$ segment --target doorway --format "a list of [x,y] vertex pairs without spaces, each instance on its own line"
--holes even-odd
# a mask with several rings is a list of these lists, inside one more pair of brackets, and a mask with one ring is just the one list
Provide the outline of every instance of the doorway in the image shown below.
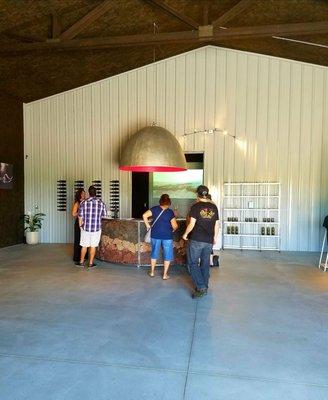
[[132,172],[132,218],[138,218],[138,219],[142,218],[142,214],[149,209],[149,172]]

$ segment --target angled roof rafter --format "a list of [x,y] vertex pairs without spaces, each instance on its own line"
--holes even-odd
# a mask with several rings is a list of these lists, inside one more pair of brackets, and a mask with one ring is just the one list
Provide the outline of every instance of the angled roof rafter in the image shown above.
[[189,26],[197,30],[200,24],[191,18],[184,14],[176,10],[170,6],[164,3],[160,0],[144,0],[144,1],[161,9],[167,13],[168,14],[185,23]]
[[112,0],[105,0],[94,8],[84,16],[63,32],[58,36],[62,40],[69,40],[74,38],[81,32],[86,28],[91,25],[104,14],[109,11],[112,5]]
[[254,0],[240,0],[239,2],[227,11],[222,15],[212,22],[212,25],[215,27],[223,26],[229,21],[237,16],[247,9],[250,6],[254,3]]

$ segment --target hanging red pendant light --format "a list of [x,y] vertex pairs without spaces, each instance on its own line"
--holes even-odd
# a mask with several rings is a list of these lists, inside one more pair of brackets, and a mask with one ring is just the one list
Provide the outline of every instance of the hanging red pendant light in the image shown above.
[[120,164],[120,170],[138,172],[172,172],[183,171],[187,169],[185,157],[181,147],[175,136],[165,129],[154,125],[155,126],[148,126],[135,133],[128,141],[122,153]]

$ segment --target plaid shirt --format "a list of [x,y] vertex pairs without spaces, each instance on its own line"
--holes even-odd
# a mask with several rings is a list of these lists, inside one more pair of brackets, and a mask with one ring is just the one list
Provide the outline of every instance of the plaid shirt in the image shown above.
[[102,217],[106,216],[106,207],[102,200],[98,199],[95,197],[90,197],[90,198],[81,202],[80,205],[78,215],[83,221],[83,227],[82,225],[83,230],[90,232],[96,232],[101,230],[101,221]]

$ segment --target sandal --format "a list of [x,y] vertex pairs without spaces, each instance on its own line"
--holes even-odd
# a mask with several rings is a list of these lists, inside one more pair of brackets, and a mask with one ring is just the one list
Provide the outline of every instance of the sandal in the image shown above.
[[163,275],[162,279],[164,280],[166,280],[170,279],[170,276],[167,275],[165,278]]
[[154,277],[155,275],[150,272],[152,271],[148,271],[147,273],[150,277]]

